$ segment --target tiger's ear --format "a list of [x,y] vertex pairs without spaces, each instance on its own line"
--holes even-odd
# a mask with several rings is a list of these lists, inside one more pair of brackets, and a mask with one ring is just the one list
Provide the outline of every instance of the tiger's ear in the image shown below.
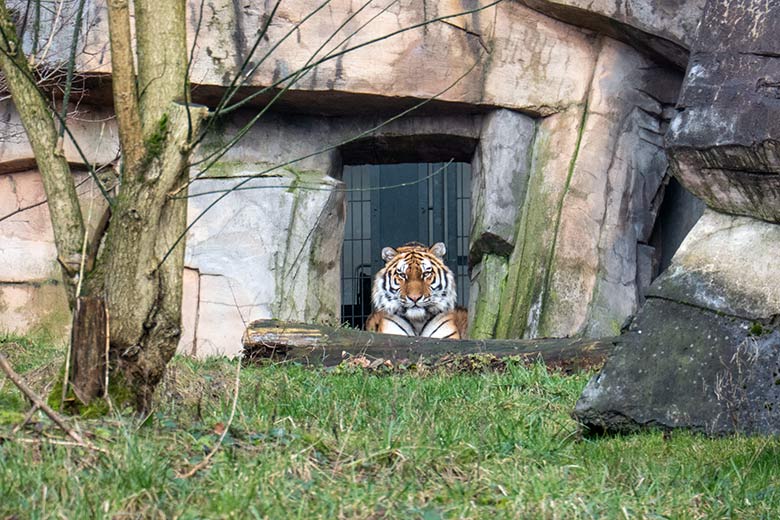
[[382,259],[386,262],[388,262],[397,255],[397,251],[391,247],[386,247],[382,249]]
[[446,253],[446,245],[442,242],[438,242],[431,246],[429,250],[432,253],[436,256],[443,259]]

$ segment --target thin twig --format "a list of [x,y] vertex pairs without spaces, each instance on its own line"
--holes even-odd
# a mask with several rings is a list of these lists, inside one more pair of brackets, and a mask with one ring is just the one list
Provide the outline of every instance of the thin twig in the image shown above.
[[217,442],[207,456],[187,472],[177,474],[177,477],[183,479],[189,478],[196,474],[199,471],[207,466],[210,461],[219,449],[223,442],[223,441],[229,430],[234,418],[239,394],[240,382],[241,361],[240,358],[237,362],[236,374],[234,390],[234,395],[230,415],[228,421]]
[[61,12],[64,4],[64,0],[60,0],[58,4],[56,13],[54,18],[52,22],[52,29],[49,35],[49,37],[40,57],[31,56],[31,58],[34,62],[41,63],[45,62],[47,56],[53,42],[54,37],[57,32],[57,25],[60,20],[61,16]]
[[32,444],[50,444],[62,446],[86,448],[107,455],[108,451],[102,448],[90,444],[47,438],[37,438],[15,437],[0,435],[0,439],[8,441]]
[[21,422],[12,429],[11,434],[15,434],[28,423],[35,413],[39,408],[38,404],[34,404],[27,413]]
[[0,367],[7,377],[33,404],[38,406],[58,426],[80,446],[107,454],[107,451],[93,445],[88,441],[84,440],[77,432],[67,425],[64,419],[27,385],[21,377],[13,370],[4,354],[0,352]]
[[71,93],[74,73],[75,69],[76,55],[80,34],[85,3],[85,0],[79,0],[76,16],[74,24],[74,28],[66,74],[66,79],[62,103],[61,122],[60,124],[59,135],[62,140],[65,131],[64,126],[67,116],[67,109]]

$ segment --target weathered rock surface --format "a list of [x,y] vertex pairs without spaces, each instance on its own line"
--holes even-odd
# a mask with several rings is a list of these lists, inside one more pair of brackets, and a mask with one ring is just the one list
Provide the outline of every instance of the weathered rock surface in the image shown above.
[[504,256],[492,254],[487,254],[482,257],[481,262],[472,270],[469,297],[469,338],[474,339],[486,339],[493,338],[508,268],[508,259]]
[[[240,339],[224,332],[242,330],[244,321],[272,317],[286,320],[332,322],[339,311],[339,258],[344,218],[340,176],[342,164],[474,159],[476,221],[472,236],[471,263],[485,262],[475,279],[478,312],[472,316],[481,334],[516,337],[611,334],[638,305],[638,287],[651,277],[658,253],[649,242],[666,167],[660,139],[679,86],[680,75],[632,47],[586,29],[555,20],[517,2],[504,2],[487,10],[429,25],[323,63],[308,73],[284,96],[284,113],[267,114],[191,188],[189,218],[194,219],[227,190],[264,171],[266,176],[248,181],[198,220],[188,236],[182,351],[199,353],[235,353]],[[412,3],[354,11],[351,2],[336,0],[295,28],[314,7],[302,1],[283,2],[251,64],[256,66],[236,100],[301,68],[344,18],[356,15],[321,52],[353,46],[429,19],[464,9],[462,2]],[[210,102],[220,95],[246,56],[269,7],[220,0],[206,4],[192,71],[195,94]],[[678,51],[687,44],[681,38],[698,1],[679,3],[684,20],[671,23],[666,2],[648,11],[644,1],[614,7],[595,1],[591,20],[617,20],[630,34],[650,34],[639,47],[669,38]],[[79,70],[100,74],[110,73],[105,7],[98,0],[88,5],[87,49],[79,58]],[[81,132],[97,162],[112,160],[116,147],[115,130],[99,126],[100,109]],[[219,151],[254,114],[240,109],[215,122],[213,137],[200,147],[200,158]],[[23,280],[54,277],[55,266],[51,239],[39,233],[28,245],[42,247]],[[0,151],[0,172],[15,170],[33,158],[19,141]],[[438,94],[421,112],[351,140],[396,111]],[[260,64],[259,57],[290,33],[271,58]],[[191,1],[189,23],[196,24],[200,2]],[[453,88],[446,89],[476,62],[477,66]],[[579,0],[552,2],[580,10]],[[66,150],[75,165],[81,160]]]
[[[341,97],[340,93],[366,94],[364,109],[372,105],[371,96],[384,97],[384,105],[405,97],[424,98],[439,92],[477,61],[482,62],[460,85],[442,95],[441,100],[502,106],[546,115],[580,98],[592,61],[592,51],[588,49],[589,31],[597,31],[625,42],[684,68],[687,48],[698,21],[704,0],[618,0],[524,0],[517,2],[505,1],[494,7],[406,31],[355,52],[331,58],[300,78],[285,103],[332,112],[347,108],[353,114],[361,108],[355,97]],[[284,78],[309,63],[314,53],[320,58],[429,20],[492,3],[488,0],[473,2],[404,2],[390,6],[370,4],[358,10],[347,0],[334,0],[318,11],[318,4],[298,0],[281,3],[266,37],[248,63],[256,69],[245,84],[246,93]],[[205,3],[189,1],[189,41],[197,41],[191,77],[193,84],[207,87],[195,92],[195,96],[212,96],[228,84],[248,54],[273,5],[239,4],[226,0]],[[102,0],[87,1],[85,20],[87,46],[78,58],[78,70],[92,74],[109,74],[111,66],[107,32],[107,13]],[[54,62],[67,55],[70,30],[55,39],[50,54]],[[284,40],[267,60],[261,61],[274,44]],[[333,29],[349,19],[340,32],[332,38]],[[203,4],[202,25],[197,26]]]
[[751,218],[726,215],[708,209],[677,251],[670,268],[652,284],[647,301],[624,337],[627,341],[611,355],[601,373],[590,381],[577,404],[574,416],[593,431],[621,432],[651,426],[666,428],[689,428],[710,434],[741,433],[780,433],[780,346],[780,293],[777,286],[777,260],[780,256],[780,226]]
[[53,338],[64,338],[69,330],[70,324],[70,314],[66,295],[64,287],[52,281],[45,282],[13,283],[0,283],[0,331],[22,334],[40,333]]
[[605,39],[583,104],[543,120],[538,124],[527,194],[520,220],[496,327],[496,337],[557,337],[581,334],[593,337],[616,334],[625,318],[636,311],[639,300],[638,246],[649,242],[658,206],[656,202],[667,172],[662,138],[666,125],[667,107],[673,103],[679,79],[673,72],[659,70],[630,47],[610,39]]
[[661,60],[668,60],[682,68],[687,65],[688,53],[704,4],[704,0],[526,0],[519,0],[524,4],[543,13],[571,24],[597,31],[630,44],[639,49],[646,50]]
[[630,344],[621,344],[609,358],[601,372],[589,382],[576,405],[573,416],[593,433],[626,433],[649,427],[666,429],[686,428],[712,435],[735,433],[758,434],[780,434],[780,378],[780,332],[757,327],[747,320],[725,316],[685,304],[650,298],[628,332]]
[[[287,77],[313,62],[312,57],[335,56],[303,75],[284,97],[284,104],[313,113],[345,114],[374,113],[377,109],[406,105],[409,98],[423,99],[440,94],[438,100],[473,105],[499,106],[547,115],[581,98],[595,57],[590,33],[541,14],[515,2],[502,2],[493,8],[408,30],[374,44],[336,57],[335,53],[437,18],[491,3],[487,0],[466,4],[459,2],[403,2],[389,7],[375,2],[359,10],[346,0],[333,1],[303,22],[319,5],[299,0],[282,2],[264,40],[259,45],[249,64],[256,67],[239,97]],[[204,87],[193,94],[207,99],[221,94],[221,88],[227,86],[247,56],[273,5],[218,0],[206,3],[191,72],[191,83]],[[111,69],[107,32],[107,14],[101,1],[89,2],[90,20],[94,20],[79,69],[90,74],[109,74]],[[189,1],[188,40],[194,42],[201,1]],[[473,71],[446,92],[456,79],[477,63]],[[331,32],[352,17],[334,38]],[[261,59],[279,42],[269,59]],[[271,96],[257,98],[264,101]]]
[[780,3],[761,0],[734,2],[726,0],[708,0],[700,29],[692,50],[691,60],[678,105],[680,110],[671,125],[667,140],[671,161],[675,174],[686,187],[712,207],[723,212],[750,216],[780,223],[780,150],[777,139],[780,134],[780,56],[777,45],[777,36],[780,32]]
[[780,226],[751,218],[727,215],[707,210],[685,240],[675,256],[672,266],[658,278],[649,292],[651,296],[682,302],[721,313],[753,320],[769,320],[780,318],[780,268],[777,263],[780,258]]
[[472,179],[471,183],[473,215],[470,236],[470,263],[475,264],[487,253],[508,256],[514,248],[518,215],[524,201],[530,167],[530,153],[535,132],[535,123],[533,119],[510,110],[499,110],[486,115],[477,150],[472,162]]
[[601,373],[590,381],[577,404],[574,416],[593,431],[622,432],[649,426],[692,429],[714,435],[732,433],[780,435],[780,331],[780,294],[778,290],[780,243],[780,164],[777,153],[778,111],[777,79],[780,75],[776,38],[780,28],[780,4],[753,0],[738,2],[708,0],[694,47],[677,114],[666,137],[675,176],[710,206],[677,251],[669,269],[650,286],[648,299],[625,337],[635,344],[621,346],[608,361]]
[[[37,170],[28,170],[0,176],[0,250],[0,282],[43,282],[60,279],[61,273],[57,263],[50,218],[44,188]],[[81,199],[84,222],[88,224],[93,235],[107,206],[99,190],[85,172],[74,174],[78,194]]]
[[[63,139],[63,153],[68,162],[75,166],[82,166],[88,162],[96,166],[108,163],[116,160],[119,152],[118,133],[112,110],[99,107],[83,105],[71,111],[68,121],[68,127],[79,146],[80,150],[74,144],[72,139],[67,138]],[[36,168],[36,163],[19,116],[13,104],[8,101],[0,102],[0,174]]]

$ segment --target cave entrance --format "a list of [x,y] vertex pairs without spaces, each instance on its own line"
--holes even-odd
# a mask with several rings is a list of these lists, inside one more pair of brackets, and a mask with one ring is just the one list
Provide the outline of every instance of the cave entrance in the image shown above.
[[388,246],[396,247],[415,240],[428,245],[443,241],[447,248],[445,261],[456,277],[459,305],[467,306],[469,289],[468,256],[470,221],[471,164],[453,163],[417,163],[344,165],[342,178],[347,190],[347,209],[342,264],[342,322],[356,328],[363,328],[366,317],[371,313],[371,287],[373,276],[384,264],[381,258],[381,248]]

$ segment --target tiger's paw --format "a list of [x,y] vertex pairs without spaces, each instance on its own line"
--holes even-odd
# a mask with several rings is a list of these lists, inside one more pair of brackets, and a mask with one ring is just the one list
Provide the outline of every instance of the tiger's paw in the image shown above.
[[365,327],[365,331],[388,334],[407,336],[415,336],[415,332],[413,326],[406,320],[400,316],[387,314],[383,311],[374,311],[367,319]]
[[419,335],[422,337],[427,337],[445,339],[467,339],[468,314],[467,310],[461,307],[457,307],[451,311],[439,314],[432,318],[423,328]]

